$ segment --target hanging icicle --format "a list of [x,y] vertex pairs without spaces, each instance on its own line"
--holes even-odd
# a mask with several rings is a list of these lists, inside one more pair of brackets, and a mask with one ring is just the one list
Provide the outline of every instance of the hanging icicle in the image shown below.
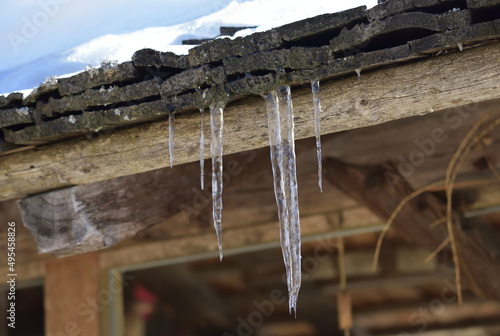
[[170,165],[171,169],[173,167],[174,157],[175,136],[175,120],[174,113],[170,111],[169,116],[169,149]]
[[204,190],[204,160],[205,160],[204,156],[205,152],[204,137],[204,109],[200,107],[201,117],[201,125],[200,146],[200,175],[201,189]]
[[357,69],[355,69],[356,75],[357,73],[357,78],[360,79],[361,77],[361,71],[363,71],[359,68]]
[[269,93],[265,97],[268,117],[269,137],[275,192],[280,225],[280,237],[283,256],[286,270],[289,300],[289,308],[291,314],[292,307],[296,315],[297,299],[301,284],[301,246],[297,183],[296,172],[296,163],[294,139],[293,107],[291,97],[290,86],[280,87],[278,91]]
[[319,81],[312,81],[311,84],[312,88],[313,100],[314,111],[315,129],[316,145],[317,149],[318,169],[318,185],[321,192],[323,192],[322,181],[322,155],[320,134],[321,130],[321,103],[319,95]]
[[213,216],[214,226],[216,231],[219,249],[220,259],[222,262],[223,255],[221,235],[222,226],[221,226],[222,202],[223,176],[223,118],[224,104],[220,103],[217,103],[210,107],[211,142],[212,168],[212,190]]

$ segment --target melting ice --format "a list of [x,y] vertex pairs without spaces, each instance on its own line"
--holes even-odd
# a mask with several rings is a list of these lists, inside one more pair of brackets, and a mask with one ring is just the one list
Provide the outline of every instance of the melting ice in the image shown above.
[[321,192],[323,192],[322,183],[322,167],[321,156],[322,156],[320,135],[321,129],[321,103],[319,95],[319,81],[312,81],[311,85],[312,87],[313,101],[314,109],[315,131],[317,151],[318,167],[318,185]]
[[296,172],[296,163],[294,139],[293,109],[290,88],[287,86],[265,95],[268,118],[269,137],[272,167],[274,180],[274,185],[280,225],[280,239],[286,271],[289,299],[289,309],[291,314],[292,307],[296,314],[297,299],[301,284],[301,246],[297,183]]
[[213,213],[213,219],[218,241],[220,260],[222,261],[223,254],[221,236],[222,227],[221,226],[222,200],[223,178],[223,164],[222,160],[223,156],[223,116],[224,106],[222,103],[218,103],[210,107],[211,142],[212,168],[212,191]]
[[201,115],[201,125],[200,146],[200,176],[201,188],[203,191],[204,187],[204,156],[205,150],[204,152],[205,147],[204,142],[204,109],[200,109]]
[[174,152],[175,138],[174,140],[175,134],[175,123],[174,114],[171,112],[169,115],[169,149],[170,165],[171,169],[173,167],[174,157]]
[[361,69],[357,68],[359,69],[355,69],[356,75],[357,73],[357,78],[360,79],[361,77]]

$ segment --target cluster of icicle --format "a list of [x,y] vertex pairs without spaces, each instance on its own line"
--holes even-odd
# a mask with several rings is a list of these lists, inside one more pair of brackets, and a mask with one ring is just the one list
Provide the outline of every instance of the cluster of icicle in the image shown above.
[[[286,273],[288,289],[290,314],[293,309],[296,315],[297,299],[301,284],[301,244],[296,165],[293,107],[290,86],[284,86],[264,96],[267,110],[270,151],[274,183],[274,187],[280,226],[280,238]],[[211,151],[212,163],[212,186],[213,220],[218,242],[220,260],[222,261],[223,253],[221,235],[222,228],[221,224],[223,177],[223,116],[225,103],[218,102],[210,106]],[[322,193],[321,143],[320,139],[321,109],[319,94],[319,82],[313,81],[311,85],[313,97],[314,114],[318,164],[318,184]],[[201,116],[200,159],[200,175],[201,189],[204,189],[204,149],[205,145],[204,124],[204,109],[200,108]],[[175,131],[174,114],[170,112],[169,119],[169,145],[170,165],[173,166],[174,136]]]

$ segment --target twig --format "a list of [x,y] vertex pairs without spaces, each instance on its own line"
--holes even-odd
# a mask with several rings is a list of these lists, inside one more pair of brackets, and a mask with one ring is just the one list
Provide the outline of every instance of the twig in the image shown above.
[[440,224],[442,223],[446,223],[447,219],[446,215],[445,217],[443,217],[434,221],[429,227],[430,229],[434,229],[436,227]]
[[417,190],[412,193],[404,198],[393,212],[388,220],[381,233],[377,241],[372,268],[374,272],[377,268],[382,242],[396,217],[406,204],[414,198],[427,191],[437,186],[443,185],[446,181],[442,180]]
[[443,250],[450,241],[450,238],[448,237],[429,255],[424,261],[424,264],[426,264],[432,260],[439,252]]

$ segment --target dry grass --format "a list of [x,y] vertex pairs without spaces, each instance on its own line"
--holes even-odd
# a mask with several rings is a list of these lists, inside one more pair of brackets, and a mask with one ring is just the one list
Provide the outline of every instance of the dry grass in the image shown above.
[[[431,229],[442,223],[446,222],[447,226],[448,236],[424,262],[428,262],[450,243],[451,245],[455,270],[455,277],[457,292],[457,296],[459,304],[463,303],[462,287],[459,251],[455,235],[455,231],[459,223],[453,220],[452,201],[453,190],[455,181],[461,166],[473,148],[479,145],[487,162],[490,169],[494,173],[496,178],[500,181],[500,176],[493,163],[484,146],[484,142],[488,137],[489,133],[500,124],[500,117],[494,115],[500,112],[496,109],[487,112],[476,122],[464,138],[452,158],[448,166],[446,173],[445,180],[439,181],[415,191],[404,198],[392,213],[378,239],[372,268],[376,270],[380,255],[380,251],[383,240],[391,226],[397,216],[408,202],[425,192],[444,185],[446,193],[447,202],[446,209],[446,217],[434,221],[430,226]],[[466,273],[469,272],[465,269]]]

